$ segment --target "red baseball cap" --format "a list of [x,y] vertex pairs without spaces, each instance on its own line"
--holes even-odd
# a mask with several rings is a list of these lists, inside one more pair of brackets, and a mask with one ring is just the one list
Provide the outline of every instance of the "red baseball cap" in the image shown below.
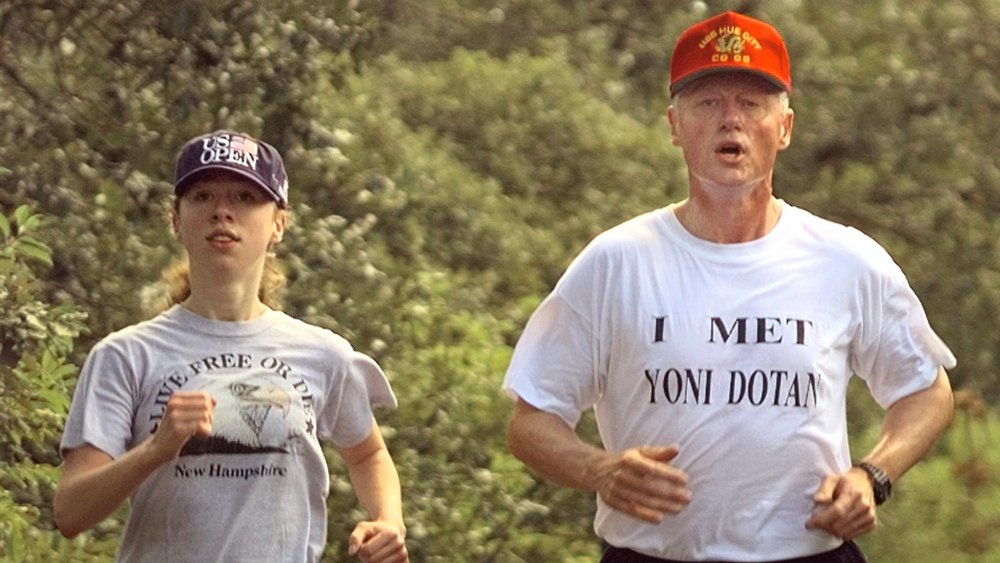
[[674,95],[697,78],[716,72],[735,71],[749,72],[761,76],[787,92],[791,91],[790,63],[785,43],[777,30],[769,24],[738,13],[727,11],[690,26],[679,37],[672,54],[670,70],[670,95]]

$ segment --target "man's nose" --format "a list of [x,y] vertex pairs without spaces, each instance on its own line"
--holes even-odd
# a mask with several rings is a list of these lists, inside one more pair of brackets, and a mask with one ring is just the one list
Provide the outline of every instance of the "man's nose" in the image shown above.
[[721,103],[720,110],[721,114],[720,118],[722,127],[727,130],[734,129],[740,129],[746,116],[736,101],[732,101],[726,100]]

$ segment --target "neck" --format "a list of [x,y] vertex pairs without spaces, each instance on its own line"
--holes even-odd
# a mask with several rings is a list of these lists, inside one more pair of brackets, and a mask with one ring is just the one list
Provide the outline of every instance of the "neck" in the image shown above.
[[727,198],[723,201],[715,200],[703,194],[697,195],[693,191],[691,197],[679,204],[675,210],[676,216],[686,230],[696,237],[712,242],[726,244],[748,242],[762,238],[774,228],[781,214],[782,203],[771,195],[770,190],[749,193],[745,197]]
[[243,280],[222,281],[215,279],[207,282],[191,271],[191,295],[181,304],[187,309],[203,317],[215,320],[228,321],[245,321],[257,318],[264,314],[269,308],[260,301],[258,296],[259,284],[259,276],[254,284]]

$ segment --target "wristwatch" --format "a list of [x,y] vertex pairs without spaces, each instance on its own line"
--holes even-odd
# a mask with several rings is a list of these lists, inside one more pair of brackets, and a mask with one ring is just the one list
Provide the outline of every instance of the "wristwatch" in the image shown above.
[[883,470],[867,462],[862,462],[856,465],[866,472],[870,479],[873,489],[875,504],[880,506],[891,496],[892,486],[890,479]]

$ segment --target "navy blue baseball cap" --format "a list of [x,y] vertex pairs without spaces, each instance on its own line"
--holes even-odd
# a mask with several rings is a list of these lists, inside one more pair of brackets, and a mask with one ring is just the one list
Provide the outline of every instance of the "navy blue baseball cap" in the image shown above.
[[177,157],[174,186],[176,195],[181,196],[192,183],[205,172],[219,170],[235,173],[250,180],[260,187],[282,208],[286,207],[288,202],[288,180],[281,155],[273,146],[245,134],[226,130],[221,130],[196,137],[185,144]]

